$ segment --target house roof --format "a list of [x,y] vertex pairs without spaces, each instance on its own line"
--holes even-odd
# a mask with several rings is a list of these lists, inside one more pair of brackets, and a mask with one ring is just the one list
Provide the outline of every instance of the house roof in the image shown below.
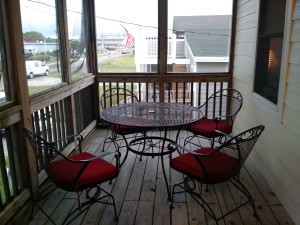
[[179,31],[185,32],[185,36],[188,44],[190,47],[194,57],[224,57],[229,56],[229,44],[230,40],[231,20],[231,15],[212,15],[208,16],[174,16],[173,28],[174,32]]

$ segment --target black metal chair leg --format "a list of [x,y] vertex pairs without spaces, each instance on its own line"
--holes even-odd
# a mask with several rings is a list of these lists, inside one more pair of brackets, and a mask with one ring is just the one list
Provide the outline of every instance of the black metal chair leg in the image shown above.
[[[33,216],[33,214],[35,206],[51,221],[54,225],[56,225],[56,224],[51,218],[43,209],[43,208],[37,203],[41,200],[48,197],[53,191],[57,189],[53,184],[51,184],[47,186],[42,193],[42,195],[37,199],[39,200],[34,201],[31,211],[30,217],[31,221],[34,217]],[[49,189],[51,190],[48,190]]]
[[35,203],[32,210],[33,213],[34,206],[37,206],[40,211],[48,218],[49,221],[50,219],[51,223],[54,223],[52,224],[57,225],[47,213],[43,210],[41,206],[38,205],[38,203]]

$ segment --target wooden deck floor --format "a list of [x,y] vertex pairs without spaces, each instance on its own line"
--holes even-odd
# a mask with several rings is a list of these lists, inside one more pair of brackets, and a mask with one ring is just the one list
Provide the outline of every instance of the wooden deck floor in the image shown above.
[[[71,224],[108,225],[114,224],[119,225],[169,225],[167,224],[178,225],[215,224],[213,220],[203,212],[202,208],[198,206],[190,196],[181,195],[177,195],[174,204],[174,208],[170,210],[166,188],[163,178],[159,157],[143,157],[141,162],[136,154],[130,153],[126,161],[121,169],[117,179],[113,180],[112,184],[105,183],[101,186],[115,196],[117,212],[119,216],[118,222],[114,220],[113,207],[108,205],[100,204],[94,204],[86,213],[75,220]],[[244,183],[248,188],[254,199],[260,220],[255,219],[252,215],[252,210],[250,206],[246,206],[241,208],[230,216],[226,217],[225,221],[220,221],[219,224],[241,225],[258,224],[263,225],[294,224],[276,197],[259,172],[255,170],[249,161],[242,170],[242,179]],[[58,189],[43,203],[43,208],[57,224],[61,224],[66,214],[77,202],[72,198],[74,195]],[[241,199],[230,185],[222,184],[209,187],[209,192],[205,193],[205,197],[213,208],[220,213],[229,208],[235,204],[232,195],[238,201]],[[97,154],[101,153],[104,138],[108,135],[107,130],[96,130],[93,134],[88,137],[83,144],[86,151]],[[39,210],[29,225],[52,224]],[[168,169],[172,184],[183,179],[182,175]],[[166,156],[165,161],[168,167],[168,156]],[[182,132],[181,139],[186,135]],[[113,150],[112,146],[107,150]]]

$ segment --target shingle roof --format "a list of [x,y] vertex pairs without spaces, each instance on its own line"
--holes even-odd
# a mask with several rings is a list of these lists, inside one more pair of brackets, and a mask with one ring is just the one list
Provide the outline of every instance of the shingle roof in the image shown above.
[[231,15],[215,15],[211,16],[174,16],[173,29],[175,31],[184,31],[186,35],[186,39],[195,57],[224,57],[229,56],[229,47],[231,24]]

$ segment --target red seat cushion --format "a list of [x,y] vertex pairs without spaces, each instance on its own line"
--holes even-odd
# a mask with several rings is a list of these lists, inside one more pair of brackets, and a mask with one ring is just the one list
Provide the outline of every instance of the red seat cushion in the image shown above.
[[[71,191],[79,191],[91,186],[111,179],[116,177],[118,172],[117,167],[101,158],[99,158],[90,162],[81,175],[77,181],[76,178],[82,168],[83,170],[84,163],[78,163],[70,161],[66,159],[62,159],[53,161],[49,164],[46,170],[49,178],[51,180],[59,187],[66,190]],[[95,155],[85,152],[84,152],[70,156],[71,159],[76,160],[84,160],[89,159],[95,157]]]
[[185,129],[196,134],[198,134],[207,137],[214,137],[219,136],[219,134],[214,132],[216,129],[225,133],[230,133],[232,130],[232,125],[228,124],[227,122],[221,121],[218,122],[218,128],[214,119],[209,119],[205,118],[200,121],[189,125]]
[[[171,161],[171,167],[176,170],[187,175],[196,179],[202,183],[206,183],[210,184],[219,183],[227,180],[235,176],[239,173],[240,168],[240,164],[238,159],[219,151],[209,156],[196,156],[191,153],[187,153],[174,158]],[[208,154],[216,150],[212,148],[203,148],[195,151],[195,152],[204,154]],[[202,168],[196,158],[200,159],[207,173],[207,177]]]

